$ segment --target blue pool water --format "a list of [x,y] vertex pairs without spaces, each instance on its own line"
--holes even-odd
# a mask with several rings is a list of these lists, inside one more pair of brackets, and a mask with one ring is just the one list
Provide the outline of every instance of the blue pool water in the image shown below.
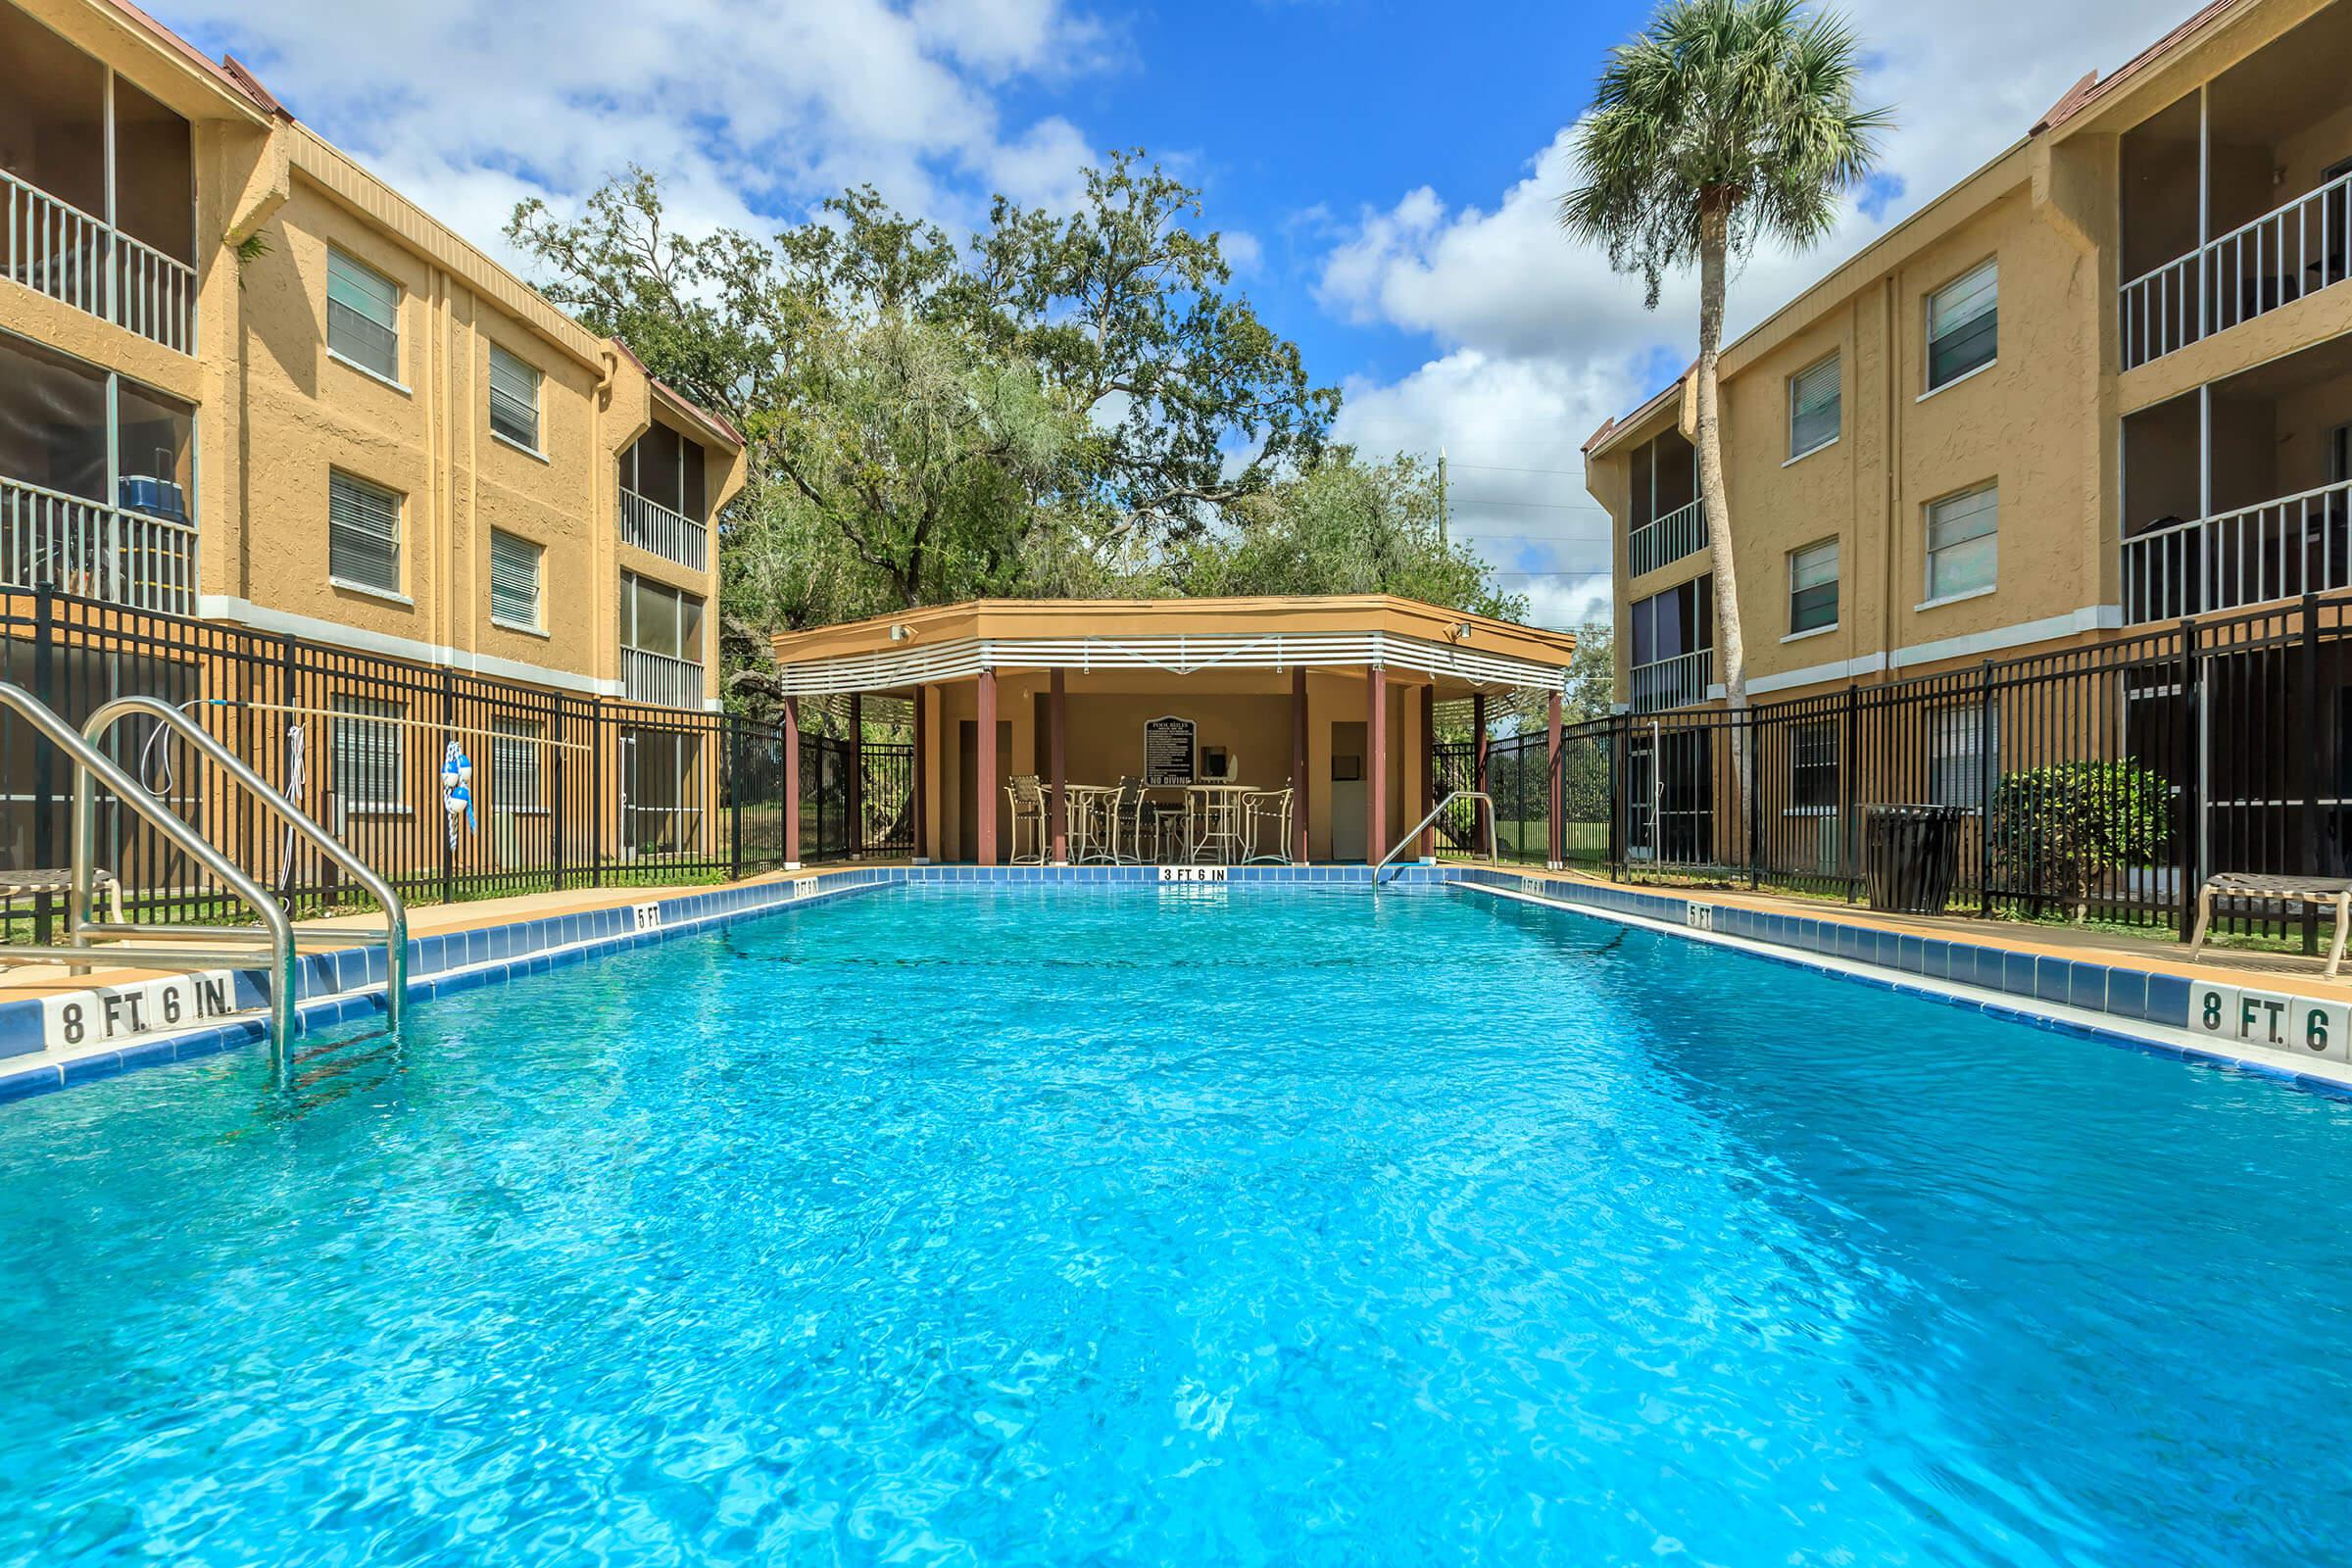
[[2352,1104],[1570,915],[1466,894],[897,889],[863,895],[422,1005],[401,1053],[368,1053],[292,1103],[270,1094],[259,1052],[142,1073],[0,1109],[0,1562],[66,1564],[1052,1563],[2302,1563],[2337,1559],[2352,1517],[2352,1255],[2338,1182],[2352,1163]]

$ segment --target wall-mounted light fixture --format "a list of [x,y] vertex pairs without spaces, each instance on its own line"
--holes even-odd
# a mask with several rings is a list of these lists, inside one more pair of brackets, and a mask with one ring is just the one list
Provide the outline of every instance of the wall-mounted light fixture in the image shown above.
[[890,641],[899,642],[909,640],[912,634],[910,629],[903,623],[893,623],[889,630]]

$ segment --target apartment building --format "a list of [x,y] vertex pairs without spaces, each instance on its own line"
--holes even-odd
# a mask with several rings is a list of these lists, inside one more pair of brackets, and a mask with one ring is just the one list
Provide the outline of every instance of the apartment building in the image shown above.
[[711,516],[743,484],[745,456],[738,434],[651,376],[620,342],[597,337],[297,121],[235,61],[217,64],[119,0],[0,0],[0,590],[51,585],[82,598],[257,627],[359,652],[663,708],[705,710],[718,701]]
[[[2105,640],[2352,587],[2352,0],[2218,0],[2108,76],[2086,76],[2012,146],[1726,349],[1722,364],[1725,455],[1751,696],[1784,699]],[[1599,430],[1587,445],[1588,486],[1614,516],[1619,702],[1639,713],[1720,698],[1710,556],[1693,470],[1694,390],[1688,378]],[[2327,673],[2330,711],[2345,681]]]

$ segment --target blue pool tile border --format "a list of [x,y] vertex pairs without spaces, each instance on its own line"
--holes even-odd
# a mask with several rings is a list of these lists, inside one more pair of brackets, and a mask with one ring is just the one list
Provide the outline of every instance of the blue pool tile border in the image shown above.
[[[2192,982],[2179,975],[2059,957],[2022,954],[1988,945],[1888,932],[1831,919],[1782,915],[1688,898],[1642,894],[1611,886],[1461,866],[1451,880],[1530,895],[1577,912],[1634,914],[1674,926],[1690,927],[1693,906],[1711,910],[1714,931],[1760,944],[1752,956],[1912,995],[2064,1034],[2274,1077],[2332,1098],[2352,1100],[2352,1084],[2303,1071],[2290,1064],[2087,1024],[2036,1010],[2036,1004],[2058,1004],[2132,1023],[2187,1031]],[[1967,995],[1809,964],[1798,953],[1809,953],[1966,986],[1979,995]]]
[[[1829,969],[1841,977],[2160,1053],[2239,1064],[2349,1099],[2347,1086],[2292,1068],[2077,1023],[2034,1009],[2056,1004],[2132,1024],[2186,1029],[2192,983],[2180,976],[1871,927],[1833,918],[1786,914],[1621,886],[1445,864],[1407,863],[1382,874],[1382,886],[1435,889],[1455,883],[1527,893],[1581,912],[1630,916],[1677,927],[1699,925],[1751,945],[1760,958],[1822,970],[1799,955],[1813,955],[1888,972],[1885,977]],[[754,917],[888,885],[1103,888],[1159,884],[1157,866],[903,866],[844,867],[793,881],[651,896],[629,904],[414,938],[410,944],[410,997],[423,1001]],[[29,1000],[0,1004],[0,1102],[140,1067],[211,1054],[263,1040],[264,1025],[251,1017],[168,1037],[141,1039],[66,1063],[5,1070],[8,1055],[41,1050],[41,1004]],[[383,1013],[384,954],[378,948],[305,955],[300,973],[299,1028],[312,1032],[368,1020]],[[1369,889],[1375,874],[1365,866],[1231,866],[1223,884]],[[267,993],[261,972],[234,975],[239,1006],[259,1006]],[[1901,983],[1903,975],[1970,988],[1970,996]],[[646,903],[660,906],[660,924],[639,931],[635,909]],[[1220,884],[1169,883],[1188,892]]]
[[[660,925],[638,931],[634,905],[411,938],[408,996],[412,1002],[451,995],[523,974],[542,972],[611,952],[642,947],[777,911],[826,903],[893,881],[890,868],[859,868],[798,881],[760,884],[678,897],[647,898],[662,909]],[[243,1018],[181,1033],[131,1040],[121,1048],[61,1062],[6,1070],[7,1056],[41,1050],[41,1004],[36,999],[0,1004],[0,1103],[141,1067],[187,1060],[261,1042],[268,1032],[260,1018]],[[383,1016],[385,961],[380,948],[306,955],[299,975],[298,1030],[305,1035]],[[260,1006],[267,995],[265,974],[242,970],[231,976],[240,1007]],[[376,989],[347,995],[352,977]]]

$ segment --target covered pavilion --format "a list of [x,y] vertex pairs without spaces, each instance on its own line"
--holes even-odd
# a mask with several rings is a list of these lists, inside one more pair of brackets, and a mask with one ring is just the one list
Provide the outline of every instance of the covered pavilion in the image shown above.
[[[800,702],[888,696],[908,703],[913,736],[914,858],[1003,864],[1011,834],[1007,780],[1034,774],[1046,801],[1040,859],[1071,862],[1071,794],[1132,777],[1168,790],[1212,780],[1292,793],[1287,857],[1296,862],[1377,862],[1436,806],[1436,705],[1466,698],[1472,708],[1482,786],[1489,696],[1534,691],[1549,697],[1552,845],[1558,845],[1560,702],[1575,637],[1389,596],[1094,601],[973,601],[776,635],[772,644],[786,709],[786,779],[799,777]],[[798,845],[797,791],[787,791],[786,843]],[[1434,853],[1434,832],[1423,831],[1422,856]]]

